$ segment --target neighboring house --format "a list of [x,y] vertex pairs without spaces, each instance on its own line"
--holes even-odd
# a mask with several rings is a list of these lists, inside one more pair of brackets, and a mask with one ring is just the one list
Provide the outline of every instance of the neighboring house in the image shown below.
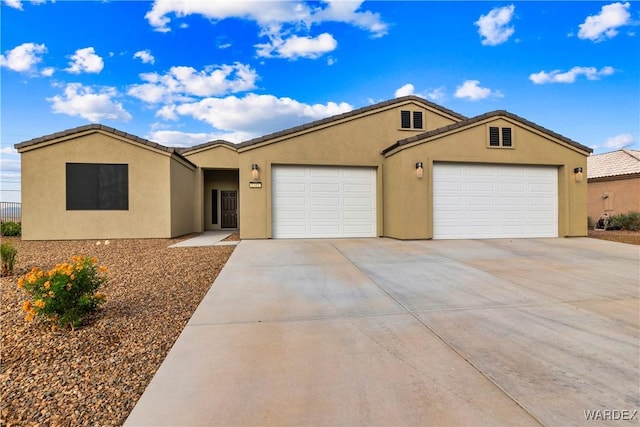
[[88,125],[17,144],[22,162],[23,239],[166,238],[204,230],[239,229],[241,238],[307,238],[383,236],[400,239],[500,238],[586,236],[587,183],[581,179],[591,149],[506,111],[496,111],[469,118],[412,95],[381,103],[237,144],[216,141],[185,149],[168,148],[102,125]]
[[588,183],[587,187],[588,195],[588,215],[593,224],[602,214],[612,215],[634,211],[640,212],[640,151],[636,150],[623,149],[616,151],[592,156],[588,158]]

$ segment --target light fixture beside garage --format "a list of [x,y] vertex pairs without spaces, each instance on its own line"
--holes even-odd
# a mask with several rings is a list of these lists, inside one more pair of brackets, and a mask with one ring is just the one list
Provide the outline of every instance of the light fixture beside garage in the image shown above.
[[252,171],[252,179],[254,180],[258,180],[259,178],[259,168],[258,164],[253,163],[251,167]]
[[420,179],[423,178],[424,174],[423,162],[417,162],[416,165],[416,177]]
[[575,181],[578,182],[582,182],[583,180],[583,168],[581,167],[578,167],[574,168]]

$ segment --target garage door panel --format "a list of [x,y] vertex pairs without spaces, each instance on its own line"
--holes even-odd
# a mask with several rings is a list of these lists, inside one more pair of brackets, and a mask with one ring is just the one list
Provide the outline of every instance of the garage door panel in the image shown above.
[[[283,166],[273,166],[272,171],[272,215],[273,237],[290,238],[353,237],[374,237],[376,233],[376,171],[372,168],[345,167]],[[298,209],[305,211],[304,218],[288,211]],[[291,177],[295,177],[296,187],[292,186]],[[305,199],[303,204],[299,199]]]
[[314,183],[310,184],[310,191],[314,193],[340,193],[340,183],[337,182],[333,183],[323,182],[321,183]]
[[341,201],[340,197],[336,196],[332,197],[325,197],[311,196],[310,199],[309,206],[315,208],[319,207],[323,207],[329,209],[334,209],[340,206]]
[[434,239],[477,238],[540,237],[557,237],[557,168],[513,165],[492,165],[436,163],[433,170],[433,216]]

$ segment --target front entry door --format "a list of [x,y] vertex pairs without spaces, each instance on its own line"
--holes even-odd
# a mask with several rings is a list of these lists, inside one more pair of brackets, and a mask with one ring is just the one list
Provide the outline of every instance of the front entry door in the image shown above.
[[221,228],[237,228],[237,191],[221,191],[221,214],[222,218],[221,223]]

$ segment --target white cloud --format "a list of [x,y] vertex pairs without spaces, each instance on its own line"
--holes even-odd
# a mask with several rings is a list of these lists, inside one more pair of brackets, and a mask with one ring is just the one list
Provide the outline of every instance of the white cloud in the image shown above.
[[0,55],[0,67],[6,67],[17,72],[34,72],[36,65],[42,61],[41,55],[47,52],[47,48],[44,44],[24,43],[11,50],[5,51],[5,55]]
[[[14,8],[22,11],[23,9],[22,1],[20,0],[3,0],[3,1],[6,6]],[[46,0],[31,0],[30,3],[34,5],[38,5],[46,3]],[[56,0],[52,0],[53,3]]]
[[142,50],[135,53],[134,52],[133,58],[139,58],[144,63],[148,63],[153,64],[155,63],[155,59],[154,57],[149,50]]
[[327,7],[323,9],[315,9],[311,17],[311,21],[318,23],[329,21],[347,23],[355,26],[361,29],[371,32],[374,37],[381,37],[387,34],[388,29],[388,25],[382,21],[379,14],[368,11],[359,11],[364,1],[362,0],[351,1],[335,0],[325,0]]
[[328,0],[321,3],[323,7],[312,7],[303,1],[266,1],[262,2],[226,1],[191,2],[182,0],[155,0],[152,9],[144,16],[156,31],[167,32],[171,30],[168,26],[171,21],[168,15],[183,17],[191,15],[201,15],[213,21],[222,20],[228,18],[237,18],[250,20],[258,23],[263,30],[273,29],[284,24],[289,24],[295,27],[309,27],[312,23],[333,22],[338,22],[350,24],[371,32],[375,36],[381,36],[387,33],[388,25],[382,21],[379,14],[360,10],[363,0],[349,1],[350,2]]
[[202,97],[223,95],[255,89],[255,83],[258,77],[256,71],[249,66],[239,63],[231,65],[207,66],[203,71],[198,71],[192,67],[180,66],[171,67],[168,73],[161,75],[157,73],[143,73],[139,77],[147,83],[132,86],[127,93],[148,103],[171,102],[181,100],[186,101],[193,96]]
[[22,3],[20,0],[4,0],[5,5],[19,10],[23,10]]
[[629,146],[634,143],[634,139],[633,135],[629,133],[626,133],[615,136],[607,138],[604,144],[604,147],[611,150],[618,150]]
[[602,77],[611,75],[615,73],[615,69],[610,66],[605,66],[599,70],[594,67],[587,67],[575,66],[571,70],[564,72],[560,70],[554,70],[549,72],[541,71],[530,75],[529,78],[534,84],[561,83],[574,83],[577,78],[582,75],[586,77],[589,80],[597,80]]
[[466,80],[463,84],[457,87],[454,96],[457,98],[465,98],[470,100],[475,101],[487,98],[491,96],[502,97],[502,94],[496,90],[495,92],[488,88],[484,88],[479,86],[480,81],[476,80]]
[[10,155],[13,154],[17,154],[17,150],[15,148],[11,147],[5,147],[1,149],[0,150],[0,154]]
[[123,108],[122,104],[114,100],[118,94],[115,88],[111,87],[105,87],[99,88],[97,92],[92,88],[78,83],[68,83],[65,88],[63,96],[57,95],[51,98],[46,99],[52,103],[52,109],[54,113],[58,113],[81,117],[91,122],[99,122],[103,120],[120,120],[127,121],[133,117]]
[[90,73],[100,73],[104,67],[104,63],[102,58],[96,54],[93,47],[88,47],[86,48],[78,49],[70,58],[69,67],[65,70],[70,73],[79,74],[83,72]]
[[323,55],[336,49],[338,43],[330,33],[323,33],[316,37],[305,36],[301,37],[294,35],[286,39],[281,38],[279,35],[270,37],[270,43],[259,44],[255,45],[258,57],[274,57],[290,59],[305,58],[315,59]]
[[240,129],[253,137],[284,129],[311,121],[320,119],[350,111],[354,108],[346,103],[308,104],[302,103],[290,98],[278,98],[272,95],[265,95],[249,94],[241,98],[230,96],[223,98],[208,98],[195,102],[167,107],[174,115],[187,116],[208,123],[218,130],[226,132],[233,132]]
[[51,77],[54,73],[56,69],[53,67],[45,67],[47,68],[43,68],[40,73],[41,75],[47,77]]
[[191,15],[201,15],[213,22],[231,18],[243,19],[257,23],[260,29],[258,35],[269,38],[269,42],[256,45],[259,56],[285,58],[291,59],[299,57],[315,59],[336,48],[337,42],[328,32],[315,37],[301,33],[308,33],[314,24],[320,24],[326,22],[336,22],[351,25],[369,32],[375,37],[383,37],[387,32],[388,26],[377,13],[361,10],[363,0],[347,1],[326,0],[322,2],[310,4],[302,1],[260,1],[256,2],[234,1],[206,1],[192,2],[181,0],[155,0],[151,9],[145,16],[149,23],[157,31],[170,32],[171,14],[179,18]]
[[513,5],[506,6],[492,9],[487,15],[481,15],[479,19],[474,23],[478,28],[478,32],[482,37],[482,45],[494,46],[506,42],[515,31],[512,26],[508,26],[514,14],[515,6]]
[[413,95],[415,91],[415,88],[413,84],[407,83],[396,90],[393,97],[397,98],[410,95]]
[[154,131],[146,138],[161,144],[176,147],[189,147],[210,141],[215,139],[211,133],[192,133],[170,130],[157,130],[159,131]]
[[628,10],[630,6],[629,2],[624,3],[616,2],[602,7],[600,13],[596,15],[588,16],[583,24],[579,25],[580,29],[577,36],[581,39],[586,39],[598,42],[615,37],[618,33],[617,28],[630,24],[630,14]]
[[443,102],[446,98],[445,89],[444,87],[441,87],[428,91],[427,95],[427,99],[428,99],[435,102]]

